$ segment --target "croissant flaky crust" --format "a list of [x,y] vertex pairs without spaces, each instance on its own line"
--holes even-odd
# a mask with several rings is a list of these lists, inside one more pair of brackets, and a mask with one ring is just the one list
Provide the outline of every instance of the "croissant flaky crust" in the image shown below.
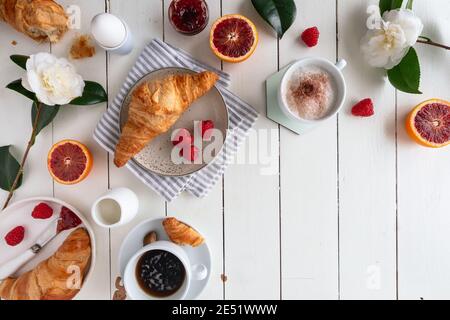
[[215,84],[218,79],[218,75],[209,71],[196,74],[189,74],[185,73],[169,76],[163,79],[150,81],[144,83],[133,91],[129,107],[128,118],[124,127],[119,141],[116,147],[114,163],[118,167],[122,167],[133,157],[137,154],[151,141],[156,137],[168,131],[193,102],[208,92]]
[[165,230],[171,241],[179,245],[189,245],[193,247],[199,246],[204,243],[204,238],[195,230],[191,227],[179,221],[175,218],[166,218],[163,222],[163,226]]
[[68,17],[63,8],[53,0],[0,0],[0,20],[4,21],[19,31],[37,41],[41,42],[45,41],[56,42],[68,31]]
[[[85,229],[79,228],[71,233],[55,253],[48,259],[42,262],[34,269],[22,275],[16,279],[10,278],[4,280],[0,285],[0,298],[8,300],[70,300],[79,292],[79,288],[69,288],[67,284],[77,284],[70,280],[78,274],[81,276],[78,283],[81,287],[82,282],[91,258],[91,246],[89,234]],[[79,268],[79,272],[75,269]]]

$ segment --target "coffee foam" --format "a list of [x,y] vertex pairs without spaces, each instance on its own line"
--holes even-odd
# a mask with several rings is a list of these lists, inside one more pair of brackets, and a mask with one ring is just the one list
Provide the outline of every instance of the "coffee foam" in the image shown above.
[[332,109],[336,101],[336,85],[330,73],[320,67],[314,66],[300,67],[293,72],[290,78],[286,83],[282,91],[286,103],[291,111],[300,118],[307,120],[318,120],[327,116]]

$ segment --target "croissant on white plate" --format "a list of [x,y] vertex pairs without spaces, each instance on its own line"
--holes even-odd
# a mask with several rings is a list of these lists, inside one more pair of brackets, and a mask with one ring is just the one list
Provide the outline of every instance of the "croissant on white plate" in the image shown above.
[[90,237],[87,231],[83,228],[79,228],[72,232],[66,239],[56,252],[49,258],[41,262],[32,270],[16,278],[10,278],[3,280],[0,284],[0,298],[8,300],[70,300],[79,292],[79,288],[70,288],[67,281],[75,274],[70,272],[72,267],[79,267],[80,285],[81,285],[90,261],[91,255],[91,246]]
[[197,74],[184,73],[169,76],[160,80],[154,80],[143,83],[133,92],[129,107],[128,118],[122,132],[118,143],[116,147],[114,162],[117,167],[122,167],[156,137],[168,131],[193,102],[208,92],[215,84],[218,79],[218,75],[212,72],[207,71]]

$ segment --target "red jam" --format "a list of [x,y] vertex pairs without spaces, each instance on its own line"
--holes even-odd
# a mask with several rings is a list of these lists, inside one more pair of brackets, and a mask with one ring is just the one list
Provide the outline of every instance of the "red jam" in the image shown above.
[[58,220],[57,231],[58,233],[62,231],[71,229],[76,227],[82,223],[80,219],[74,212],[69,209],[65,207],[62,207],[59,222]]
[[188,35],[194,35],[199,33],[204,30],[208,23],[209,17],[208,6],[204,0],[173,0],[169,8],[169,16],[171,23],[176,30],[181,33]]

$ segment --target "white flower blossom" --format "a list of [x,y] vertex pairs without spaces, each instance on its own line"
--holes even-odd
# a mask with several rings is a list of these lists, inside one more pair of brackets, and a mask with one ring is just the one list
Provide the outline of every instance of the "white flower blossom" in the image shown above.
[[410,48],[416,43],[423,30],[423,25],[420,19],[416,16],[412,10],[406,9],[398,9],[396,10],[388,11],[384,13],[379,27],[368,31],[361,41],[361,50],[365,59],[371,66],[380,68],[391,69],[399,64],[408,52]]
[[77,73],[75,68],[70,62],[63,58],[58,58],[51,54],[47,53],[39,53],[35,55],[31,55],[26,64],[26,73],[22,79],[22,85],[27,89],[35,93],[39,101],[49,106],[60,105],[64,105],[69,103],[74,99],[81,96],[83,92],[85,84],[81,76]]

